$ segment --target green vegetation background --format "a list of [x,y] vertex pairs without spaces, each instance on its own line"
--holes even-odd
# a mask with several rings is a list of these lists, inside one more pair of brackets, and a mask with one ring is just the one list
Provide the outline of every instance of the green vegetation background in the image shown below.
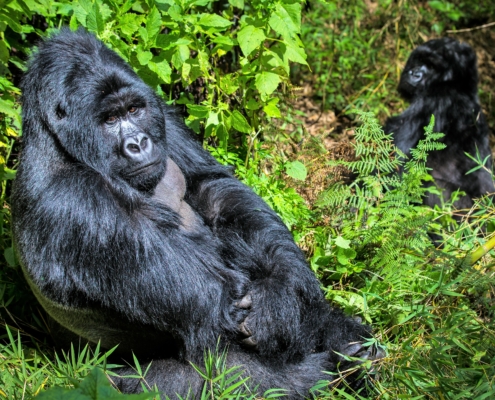
[[[375,363],[366,362],[376,393],[366,398],[403,399],[495,399],[495,308],[492,203],[482,198],[468,214],[472,217],[458,224],[453,220],[451,203],[433,211],[420,206],[421,182],[429,178],[424,162],[427,152],[439,148],[439,135],[427,128],[427,139],[419,145],[400,182],[391,173],[397,166],[390,138],[384,135],[377,122],[407,106],[397,96],[395,88],[401,67],[412,49],[429,38],[489,24],[471,32],[488,33],[495,18],[493,1],[376,1],[358,0],[303,3],[297,0],[212,1],[208,0],[60,0],[0,0],[0,174],[1,190],[0,247],[0,398],[31,398],[51,388],[44,397],[106,398],[123,396],[113,392],[94,365],[112,371],[100,349],[76,348],[66,354],[53,352],[45,316],[26,285],[12,247],[9,198],[22,138],[18,87],[27,58],[37,42],[59,26],[86,27],[116,51],[168,102],[181,108],[190,127],[221,162],[235,166],[237,177],[253,187],[281,216],[303,248],[331,303],[373,325],[377,341],[387,349],[387,358]],[[332,110],[339,115],[347,115],[348,127],[357,127],[353,140],[356,158],[329,162],[329,184],[314,203],[307,203],[296,191],[309,182],[306,162],[287,150],[309,138],[302,120],[306,110],[294,108],[294,85],[311,84],[314,100],[325,110]],[[238,378],[243,370],[225,371],[222,354],[208,354],[198,370],[206,379],[204,398],[253,398]],[[321,398],[361,399],[361,395],[344,392],[339,377],[328,376],[337,385],[330,389],[325,381],[315,386],[314,394]],[[480,97],[492,128],[495,124],[495,114],[492,102],[493,87],[481,84]],[[346,184],[333,178],[340,167],[352,172],[354,183]],[[311,151],[326,165],[327,156],[322,146],[315,145]],[[136,376],[143,377],[143,387],[147,390],[145,372],[136,359]],[[435,248],[427,233],[435,231],[443,245]],[[266,398],[278,396],[276,391],[264,394]]]

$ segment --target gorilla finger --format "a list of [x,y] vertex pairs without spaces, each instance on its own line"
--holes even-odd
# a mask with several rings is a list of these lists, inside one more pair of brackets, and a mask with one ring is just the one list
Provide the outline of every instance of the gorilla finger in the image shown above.
[[242,342],[246,347],[253,348],[257,347],[257,341],[252,337],[248,337],[250,338],[243,339]]
[[240,301],[236,303],[236,306],[243,309],[249,309],[252,305],[252,298],[250,294],[245,295]]
[[345,355],[350,356],[354,356],[354,357],[358,356],[358,353],[363,350],[362,343],[358,342],[359,343],[351,343],[343,349],[342,353]]
[[245,321],[241,323],[238,328],[239,330],[244,336],[249,337],[253,334],[247,326]]

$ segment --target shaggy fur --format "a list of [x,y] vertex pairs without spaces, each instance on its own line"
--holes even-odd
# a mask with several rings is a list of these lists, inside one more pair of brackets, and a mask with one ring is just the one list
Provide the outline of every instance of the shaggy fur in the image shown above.
[[[302,398],[318,380],[328,378],[322,371],[333,371],[348,366],[337,353],[372,356],[360,343],[371,334],[369,328],[327,305],[316,279],[283,222],[251,189],[237,180],[193,139],[180,118],[116,54],[87,32],[63,30],[40,45],[33,57],[23,81],[23,126],[24,144],[13,195],[14,235],[24,273],[41,304],[58,324],[92,343],[99,341],[107,349],[118,344],[124,357],[132,351],[142,360],[154,360],[146,379],[168,395],[200,394],[203,382],[189,365],[189,361],[202,365],[205,348],[215,349],[218,338],[229,348],[229,365],[242,364],[260,393],[271,386],[288,389],[291,398]],[[126,392],[140,391],[137,380],[120,380],[117,385]]]
[[[443,199],[448,200],[453,192],[459,189],[467,193],[454,204],[459,208],[471,208],[474,199],[495,190],[490,173],[482,169],[466,175],[469,170],[476,166],[475,162],[466,156],[465,151],[475,157],[478,151],[482,160],[491,154],[488,141],[488,127],[479,103],[477,89],[478,76],[475,53],[468,44],[459,42],[451,38],[432,39],[416,48],[411,54],[402,73],[398,89],[402,97],[410,102],[410,106],[401,114],[387,120],[384,130],[388,133],[393,132],[395,145],[407,155],[424,136],[424,127],[428,125],[431,115],[435,116],[434,131],[445,133],[444,138],[440,140],[448,146],[444,150],[431,152],[426,161],[437,187],[443,191]],[[430,194],[423,200],[426,205],[433,206],[442,202],[438,195]],[[490,155],[486,166],[490,171],[493,166]]]

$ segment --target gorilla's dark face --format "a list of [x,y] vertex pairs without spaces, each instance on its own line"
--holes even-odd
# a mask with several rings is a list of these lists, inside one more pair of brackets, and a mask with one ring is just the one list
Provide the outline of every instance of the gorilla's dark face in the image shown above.
[[444,87],[455,85],[456,88],[465,91],[476,91],[477,83],[477,76],[471,71],[476,71],[476,55],[469,45],[458,42],[451,38],[444,38],[440,39],[433,39],[416,48],[411,54],[402,73],[398,89],[403,98],[410,101],[417,96],[426,96],[428,91],[433,92],[440,90]]
[[28,126],[25,140],[29,141],[32,135],[38,135],[40,140],[45,133],[56,141],[58,151],[75,165],[86,165],[112,180],[123,180],[137,190],[148,192],[153,190],[165,172],[167,155],[164,111],[162,102],[157,96],[118,55],[92,36],[80,31],[69,35],[60,35],[51,39],[49,47],[41,46],[37,57],[32,60],[29,72],[25,76],[23,86],[24,118],[30,124],[43,123],[44,129]]
[[154,128],[149,126],[150,116],[149,103],[130,87],[122,87],[106,95],[101,102],[100,124],[105,140],[112,144],[112,170],[136,189],[146,191],[152,190],[157,184],[164,174],[166,156],[163,143],[153,132]]

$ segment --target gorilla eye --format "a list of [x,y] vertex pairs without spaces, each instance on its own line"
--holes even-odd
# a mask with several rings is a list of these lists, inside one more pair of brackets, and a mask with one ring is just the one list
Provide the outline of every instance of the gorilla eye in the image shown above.
[[117,121],[117,117],[115,116],[111,116],[107,117],[107,118],[105,122],[108,124],[112,124],[116,122]]
[[408,71],[408,73],[412,82],[416,83],[422,80],[426,69],[426,67],[422,66],[420,67],[414,68]]
[[128,112],[132,114],[133,114],[137,112],[138,111],[138,107],[132,106],[128,109]]

